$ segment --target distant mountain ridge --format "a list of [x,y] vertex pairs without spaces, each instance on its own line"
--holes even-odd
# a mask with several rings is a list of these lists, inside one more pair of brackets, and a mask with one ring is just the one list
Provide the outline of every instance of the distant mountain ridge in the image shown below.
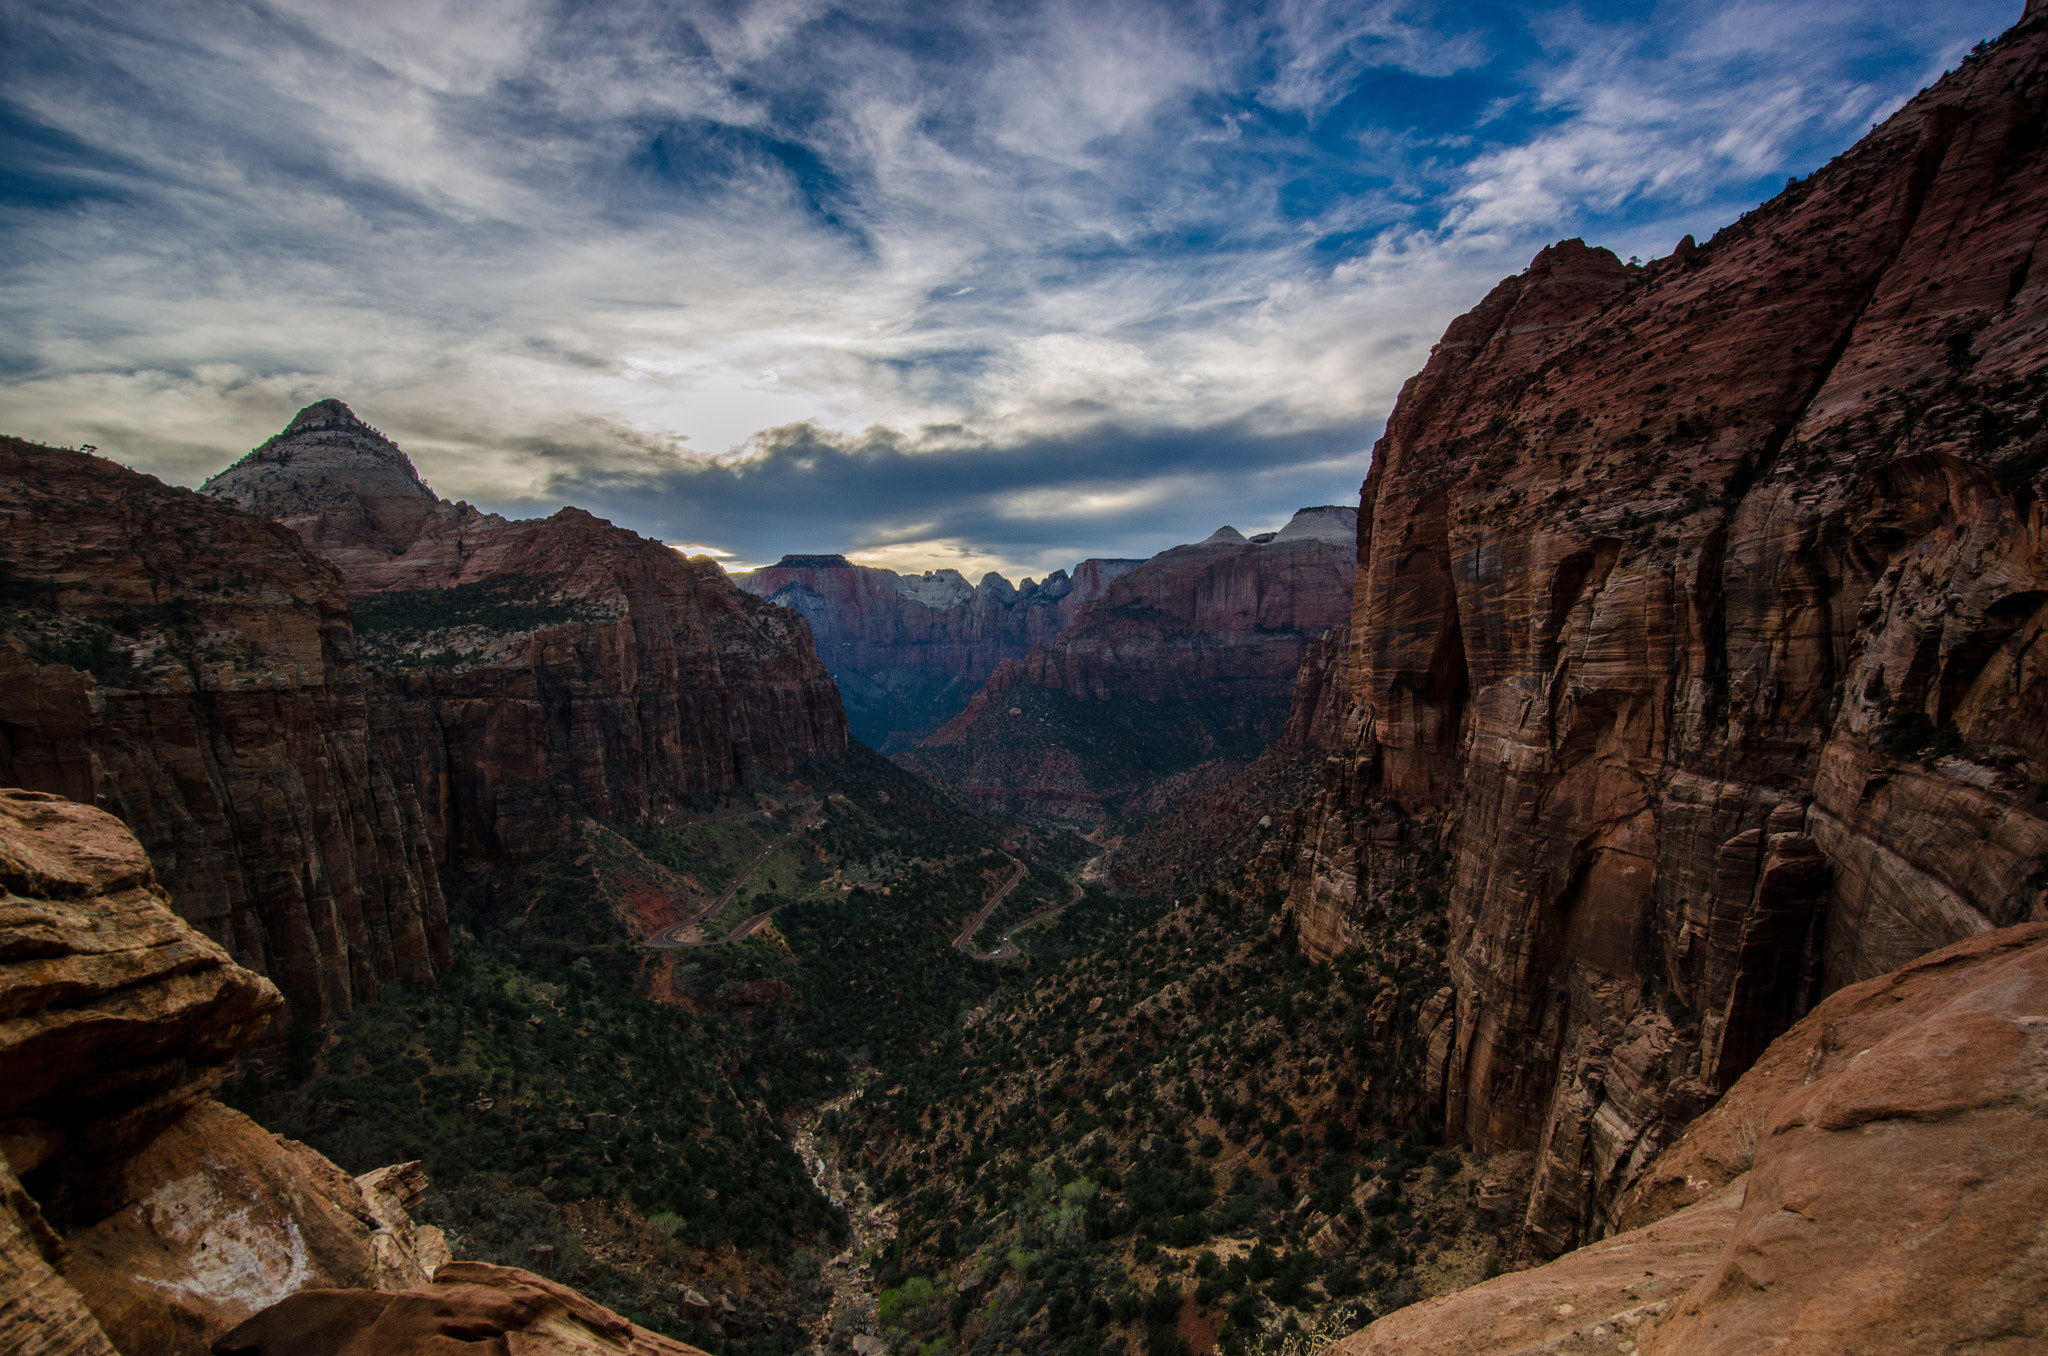
[[1001,662],[1024,657],[1032,646],[1060,634],[1083,604],[1099,596],[1109,583],[1143,563],[1135,560],[1093,559],[1017,587],[992,571],[977,586],[951,568],[908,577],[887,569],[856,565],[838,554],[798,554],[732,579],[742,589],[802,615],[810,625],[820,657],[839,684],[851,730],[863,741],[888,753],[906,747],[962,710],[971,694]]
[[1345,505],[1303,508],[1284,529],[1252,539],[1227,526],[1200,542],[1164,551],[1110,582],[1058,635],[997,667],[963,713],[899,758],[906,766],[946,782],[992,810],[1099,821],[1161,779],[1213,758],[1248,762],[1283,733],[1305,656],[1319,637],[1349,621],[1358,511]]
[[658,823],[690,797],[744,787],[757,772],[790,773],[798,756],[843,752],[848,736],[837,694],[800,617],[743,594],[718,568],[573,509],[519,523],[438,499],[396,446],[333,399],[306,407],[285,430],[193,494],[79,452],[0,440],[0,695],[0,781],[106,807],[134,828],[187,919],[280,987],[303,1020],[331,1021],[393,979],[425,980],[450,961],[443,874],[452,866],[539,856],[566,842],[579,815],[632,824]]

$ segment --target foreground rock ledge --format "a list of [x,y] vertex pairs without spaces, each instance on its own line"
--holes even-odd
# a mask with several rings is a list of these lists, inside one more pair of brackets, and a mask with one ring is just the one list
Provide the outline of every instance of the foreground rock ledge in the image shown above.
[[430,1287],[393,1292],[368,1290],[306,1290],[278,1303],[215,1341],[216,1356],[395,1356],[456,1350],[542,1356],[706,1356],[700,1349],[645,1330],[566,1287],[524,1270],[462,1261],[440,1267]]
[[1691,1126],[1628,1203],[1625,1218],[1680,1206],[1676,1213],[1524,1271],[1396,1312],[1340,1343],[1342,1356],[1513,1356],[1517,1354],[1638,1351],[1646,1356],[1963,1351],[2048,1351],[2048,923],[1987,932],[1832,996],[1776,1042],[1714,1110]]

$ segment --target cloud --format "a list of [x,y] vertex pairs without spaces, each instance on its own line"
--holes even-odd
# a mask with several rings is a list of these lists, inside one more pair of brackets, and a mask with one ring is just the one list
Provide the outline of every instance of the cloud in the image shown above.
[[1128,554],[1240,515],[1247,483],[1308,504],[1353,495],[1371,434],[1446,322],[1551,239],[1574,234],[1642,254],[1712,228],[1827,156],[2011,16],[2008,3],[1826,5],[1813,0],[1603,8],[1547,2],[1504,11],[1401,0],[1269,0],[1259,5],[763,0],[366,0],[359,4],[16,0],[0,17],[0,427],[56,442],[91,441],[134,465],[190,484],[264,438],[307,400],[337,394],[404,444],[442,492],[496,506],[539,506],[562,494],[605,495],[619,521],[755,559],[768,550],[851,550],[1044,567],[1056,552]]

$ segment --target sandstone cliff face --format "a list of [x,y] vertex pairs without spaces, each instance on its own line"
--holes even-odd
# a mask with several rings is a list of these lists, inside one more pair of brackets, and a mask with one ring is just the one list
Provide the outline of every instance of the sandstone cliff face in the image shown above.
[[225,1061],[263,1033],[280,1004],[278,992],[170,911],[141,845],[111,816],[46,793],[0,790],[0,1013],[0,1214],[0,1346],[11,1351],[201,1353],[214,1336],[305,1285],[417,1286],[446,1255],[434,1231],[415,1229],[404,1214],[403,1170],[354,1182],[320,1155],[278,1139],[209,1099]]
[[1837,160],[1699,247],[1635,268],[1573,240],[1550,248],[1455,324],[1402,395],[1363,491],[1344,750],[1283,854],[1304,942],[1326,952],[1348,946],[1373,906],[1376,856],[1413,839],[1450,853],[1453,997],[1431,1031],[1430,1097],[1448,1132],[1480,1147],[1543,1150],[1526,1223],[1539,1248],[1557,1252],[1605,1229],[1613,1202],[1683,1125],[1820,996],[1953,941],[2048,912],[2047,546],[2042,501],[2048,458],[2048,275],[2035,256],[2048,216],[2048,154],[2042,143],[2048,23],[2033,15]]
[[313,1350],[339,1356],[429,1356],[457,1349],[528,1356],[706,1356],[700,1349],[644,1329],[568,1288],[524,1270],[477,1263],[457,1263],[443,1268],[431,1286],[391,1293],[357,1289],[315,1289],[299,1292],[221,1336],[213,1349],[220,1356],[293,1356]]
[[1323,634],[1348,618],[1354,564],[1349,511],[1308,508],[1272,539],[1253,543],[1227,527],[1200,544],[1172,548],[1110,583],[1100,597],[1081,607],[1057,639],[997,667],[963,713],[899,759],[987,804],[1016,812],[1098,817],[1101,805],[1130,799],[1163,774],[1225,752],[1249,759],[1283,732],[1303,658]]
[[375,718],[427,814],[435,841],[461,857],[529,856],[564,842],[574,813],[630,822],[659,822],[683,796],[744,786],[756,768],[786,773],[798,753],[836,753],[848,739],[843,711],[800,618],[744,595],[706,558],[693,559],[573,508],[543,520],[511,521],[434,498],[401,452],[334,400],[307,407],[283,433],[207,483],[202,492],[283,522],[339,568],[357,605],[356,628],[366,652],[390,678]]
[[275,979],[305,1017],[325,1021],[390,979],[425,979],[448,960],[445,914],[431,837],[433,798],[423,804],[412,773],[385,754],[373,683],[359,664],[349,623],[349,601],[332,569],[276,526],[90,456],[7,439],[0,450],[0,781],[97,805],[118,815],[140,837],[184,917],[250,967]]
[[1065,570],[1015,588],[999,574],[989,573],[977,587],[950,569],[907,578],[885,569],[852,565],[842,556],[787,556],[778,564],[733,577],[741,589],[802,614],[809,623],[821,658],[840,685],[853,732],[873,747],[891,752],[917,740],[953,716],[1000,662],[1023,658],[1033,646],[1055,639],[1084,604],[1100,596],[1110,582],[1143,562],[1093,559],[1081,562],[1070,577]]
[[1619,1212],[1628,1231],[1543,1265],[1394,1313],[1337,1346],[1345,1356],[1436,1353],[1483,1356],[1634,1349],[1648,1356],[1711,1356],[1769,1350],[1808,1354],[2039,1349],[2048,1320],[2048,1266],[2037,1243],[2048,1198],[2048,1024],[2048,923],[1983,933],[1875,979],[1840,990],[1774,1043],[1710,1114],[1691,1126]]

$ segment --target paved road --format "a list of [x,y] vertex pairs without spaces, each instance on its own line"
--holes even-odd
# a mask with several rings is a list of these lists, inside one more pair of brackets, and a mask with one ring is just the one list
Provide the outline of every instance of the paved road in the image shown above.
[[735,893],[768,858],[801,832],[822,827],[820,822],[795,826],[781,838],[772,841],[746,865],[740,873],[713,902],[690,918],[662,929],[649,937],[643,945],[662,949],[723,944],[738,940],[758,929],[775,912],[772,908],[750,918],[725,937],[709,940],[684,938],[683,934],[702,925],[722,911]]
[[971,939],[1002,900],[1021,879],[1025,868],[1020,862],[1012,877],[974,918],[966,929],[953,943],[954,948],[973,959],[985,961],[998,961],[1014,958],[1022,954],[1012,939],[1014,935],[1028,928],[1053,920],[1082,898],[1089,871],[1102,859],[1098,857],[1084,865],[1080,878],[1072,885],[1072,892],[1066,901],[1045,908],[1019,921],[999,936],[997,948],[984,954],[971,950]]
[[997,952],[982,956],[972,950],[972,939],[985,924],[994,911],[1021,880],[1026,871],[1025,864],[1005,855],[1015,869],[1010,877],[971,918],[952,943],[953,948],[973,958],[986,960],[999,958],[1000,945]]

